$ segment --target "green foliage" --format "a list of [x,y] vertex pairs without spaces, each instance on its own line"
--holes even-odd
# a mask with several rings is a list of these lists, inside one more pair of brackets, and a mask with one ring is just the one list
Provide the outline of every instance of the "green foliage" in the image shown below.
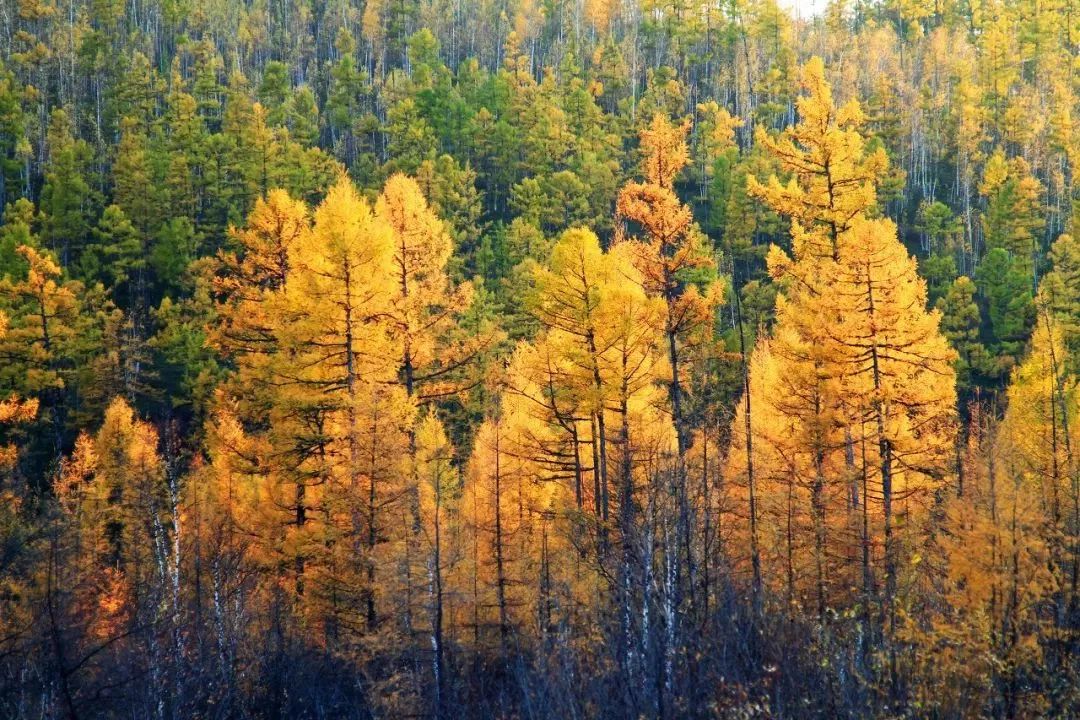
[[263,71],[263,76],[258,88],[257,95],[258,99],[267,110],[267,123],[273,126],[279,126],[285,124],[286,114],[286,104],[290,96],[289,68],[281,61],[269,61]]
[[147,267],[142,236],[119,205],[111,205],[106,208],[93,232],[93,242],[88,245],[79,262],[79,276],[88,284],[99,282],[112,291],[114,297],[122,307],[130,308],[134,299],[132,285],[137,275],[141,274]]
[[15,199],[24,188],[23,172],[30,148],[26,135],[26,120],[22,104],[25,92],[12,71],[0,59],[0,204],[5,205]]
[[958,391],[962,396],[970,393],[978,383],[981,373],[994,372],[989,354],[980,339],[982,320],[979,306],[976,300],[977,287],[971,279],[962,276],[955,279],[948,287],[947,291],[936,300],[936,308],[941,314],[941,331],[957,352],[956,366]]
[[975,282],[984,319],[982,337],[994,359],[991,373],[998,378],[1004,378],[1018,360],[1035,319],[1035,309],[1031,287],[1031,282],[1024,263],[1013,258],[1001,247],[990,251],[977,268],[975,276]]
[[320,128],[320,116],[319,109],[313,90],[308,86],[304,85],[298,87],[293,91],[287,111],[288,124],[292,137],[305,146],[314,146],[319,138]]
[[988,194],[987,209],[982,219],[987,248],[1007,250],[1016,260],[1021,269],[1032,275],[1040,258],[1042,231],[1045,225],[1045,216],[1041,205],[1042,185],[1028,173],[1027,165],[1020,157],[1006,162],[999,151],[988,162],[983,188]]
[[149,262],[164,290],[174,292],[185,289],[185,277],[190,266],[201,257],[201,235],[188,217],[176,217],[162,224],[156,233],[150,251]]
[[962,229],[960,219],[955,216],[949,206],[942,202],[936,200],[932,202],[923,201],[919,206],[915,229],[925,238],[925,245],[933,254],[942,254],[956,250],[955,244]]
[[946,295],[958,276],[955,258],[952,254],[934,252],[920,262],[920,273],[927,283],[927,295],[928,303],[932,306],[941,298]]
[[1053,267],[1043,278],[1039,287],[1039,302],[1044,303],[1060,325],[1066,350],[1068,351],[1068,365],[1071,372],[1080,371],[1080,246],[1072,235],[1062,234],[1051,247],[1050,258]]
[[414,175],[424,161],[434,161],[438,145],[435,131],[422,115],[415,101],[410,98],[406,98],[389,110],[387,117],[388,152],[391,158],[387,166],[393,170]]
[[40,199],[40,210],[43,216],[43,238],[65,263],[78,256],[89,230],[89,218],[94,211],[95,193],[91,191],[87,176],[92,154],[89,144],[72,136],[68,114],[63,109],[55,109],[50,117],[48,137],[49,157]]
[[40,250],[40,240],[33,228],[39,219],[32,202],[24,198],[20,198],[13,203],[9,203],[5,209],[3,225],[0,225],[0,279],[20,277],[27,271],[26,259],[18,251],[19,246],[26,246]]

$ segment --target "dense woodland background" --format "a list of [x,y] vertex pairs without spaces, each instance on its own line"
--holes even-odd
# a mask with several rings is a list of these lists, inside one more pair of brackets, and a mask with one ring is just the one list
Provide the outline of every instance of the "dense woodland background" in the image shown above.
[[1080,259],[1073,166],[1080,157],[1080,6],[1072,0],[833,0],[819,17],[795,20],[770,0],[1,0],[0,22],[0,716],[18,718],[1076,717],[1080,712]]

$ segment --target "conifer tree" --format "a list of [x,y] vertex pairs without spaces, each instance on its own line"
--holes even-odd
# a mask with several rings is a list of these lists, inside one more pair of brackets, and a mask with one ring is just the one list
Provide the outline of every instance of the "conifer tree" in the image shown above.
[[50,117],[48,135],[49,159],[45,183],[41,190],[40,210],[44,216],[43,238],[64,264],[72,263],[77,257],[87,240],[90,216],[94,208],[95,194],[91,189],[87,170],[91,159],[91,151],[87,142],[72,137],[71,120],[63,109],[55,109]]
[[[831,105],[829,89],[820,76],[820,65],[812,62],[805,72],[810,95],[799,102],[809,112],[796,131],[803,146],[817,148],[826,158],[846,158],[851,162],[843,192],[829,194],[829,175],[799,174],[787,188],[774,181],[759,191],[778,210],[792,212],[793,259],[774,247],[769,256],[770,273],[782,282],[770,355],[783,365],[774,377],[787,386],[785,391],[762,390],[764,402],[775,405],[782,427],[793,421],[806,428],[806,447],[812,479],[810,498],[814,535],[818,612],[824,613],[828,600],[825,585],[827,517],[849,517],[861,536],[864,597],[870,602],[877,559],[869,551],[879,521],[869,515],[871,502],[880,501],[884,586],[881,600],[882,618],[891,634],[894,628],[900,541],[896,534],[896,509],[927,498],[945,472],[955,400],[953,354],[938,329],[939,315],[926,312],[926,288],[889,221],[866,219],[874,204],[873,169],[883,167],[883,160],[861,160],[861,138],[852,126],[862,116],[856,105],[837,112]],[[803,152],[792,144],[774,145],[781,153]],[[845,163],[828,161],[822,167],[842,169]]]
[[40,404],[41,439],[48,449],[44,451],[51,461],[58,460],[65,444],[68,406],[67,390],[80,352],[78,346],[93,319],[82,314],[82,283],[62,280],[61,268],[48,252],[23,245],[16,249],[27,265],[25,277],[0,279],[0,297],[7,320],[7,332],[0,342],[9,361],[6,368],[7,384],[23,395],[39,397]]

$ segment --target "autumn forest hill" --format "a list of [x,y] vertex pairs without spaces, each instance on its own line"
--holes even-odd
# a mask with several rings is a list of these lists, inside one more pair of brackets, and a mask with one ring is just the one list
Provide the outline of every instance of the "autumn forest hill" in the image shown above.
[[820,16],[796,21],[772,0],[654,3],[139,0],[20,0],[0,20],[0,716],[19,717],[857,717],[1072,717],[1080,707],[1080,246],[1074,236],[1078,17],[1070,2],[831,2]]
[[[655,110],[692,119],[692,162],[677,181],[700,226],[716,243],[739,286],[764,276],[763,254],[772,240],[786,245],[787,224],[745,191],[746,178],[778,171],[755,147],[755,128],[782,127],[794,118],[795,62],[810,49],[830,60],[841,97],[860,97],[868,111],[868,134],[894,158],[881,198],[929,282],[931,305],[944,298],[952,279],[963,274],[976,280],[981,325],[964,385],[999,388],[1017,359],[1031,324],[1030,303],[1007,308],[1007,299],[1024,292],[1024,269],[995,254],[978,279],[975,270],[987,248],[1031,244],[1019,262],[1034,280],[1048,263],[1048,249],[1071,217],[1061,168],[1065,114],[1039,103],[1068,104],[1058,79],[1063,65],[1053,43],[1033,43],[1034,36],[1069,39],[1067,15],[967,11],[958,3],[928,10],[918,3],[894,16],[890,4],[855,3],[846,16],[834,10],[800,25],[768,2],[726,6],[698,21],[661,13],[659,21],[603,3],[587,3],[582,15],[561,4],[554,13],[527,4],[504,17],[469,5],[451,12],[407,4],[357,8],[296,4],[288,12],[234,4],[156,5],[130,15],[113,3],[98,3],[72,16],[43,3],[21,3],[18,21],[5,33],[6,108],[4,202],[37,197],[41,235],[71,264],[113,204],[147,237],[151,302],[191,291],[181,278],[190,261],[227,243],[227,227],[241,224],[255,195],[279,185],[312,202],[329,186],[341,162],[359,183],[373,189],[394,170],[417,173],[452,224],[457,246],[454,271],[462,278],[482,277],[488,290],[502,296],[506,277],[535,244],[526,227],[549,236],[580,223],[611,239],[615,190],[634,173],[637,132]],[[746,307],[768,321],[769,297],[747,297]],[[140,150],[145,167],[125,178],[125,162]],[[1031,58],[1014,67],[994,59],[1021,55]]]
[[[1033,286],[1051,264],[1050,245],[1070,221],[1068,89],[1061,75],[1071,30],[1067,14],[1002,8],[974,13],[948,3],[929,11],[918,2],[894,17],[888,4],[857,3],[848,16],[834,11],[800,26],[769,2],[724,7],[700,23],[665,14],[660,23],[591,3],[584,16],[523,6],[505,21],[506,36],[488,31],[489,15],[471,6],[447,25],[427,22],[435,10],[402,5],[364,9],[298,4],[291,14],[229,4],[155,5],[131,14],[115,3],[99,3],[71,15],[44,3],[23,3],[5,37],[4,132],[5,266],[22,267],[14,248],[28,237],[54,252],[71,278],[112,290],[113,302],[133,308],[122,282],[138,267],[142,337],[161,329],[149,312],[169,296],[168,313],[188,313],[174,302],[194,291],[191,262],[229,245],[227,227],[243,225],[254,198],[279,185],[314,204],[343,167],[370,193],[395,170],[414,174],[451,229],[456,249],[450,269],[458,279],[479,278],[497,308],[520,294],[513,271],[527,257],[543,258],[552,237],[573,224],[594,228],[607,244],[615,235],[613,201],[622,180],[635,175],[637,134],[655,110],[690,120],[690,161],[675,185],[721,256],[720,269],[734,277],[749,334],[772,321],[772,293],[763,257],[771,241],[788,247],[787,221],[747,190],[749,180],[786,172],[755,143],[755,129],[782,127],[795,117],[798,57],[811,48],[825,54],[839,94],[864,100],[867,137],[892,159],[879,188],[880,208],[895,219],[928,284],[928,304],[942,307],[945,332],[959,349],[961,394],[1003,387],[1034,324]],[[189,357],[170,362],[158,348],[125,351],[154,358],[155,371],[139,379],[142,406],[189,408],[200,390]],[[728,311],[727,348],[737,345]],[[507,322],[512,337],[530,323]]]

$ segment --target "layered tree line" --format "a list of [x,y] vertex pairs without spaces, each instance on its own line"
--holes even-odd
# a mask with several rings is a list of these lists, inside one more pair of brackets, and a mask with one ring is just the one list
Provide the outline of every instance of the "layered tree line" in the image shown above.
[[1080,153],[1079,8],[1070,0],[832,0],[816,17],[795,17],[774,0],[544,0],[6,0],[0,21],[0,716],[16,718],[287,718],[1074,717],[1080,714],[1080,215],[1072,162]]

